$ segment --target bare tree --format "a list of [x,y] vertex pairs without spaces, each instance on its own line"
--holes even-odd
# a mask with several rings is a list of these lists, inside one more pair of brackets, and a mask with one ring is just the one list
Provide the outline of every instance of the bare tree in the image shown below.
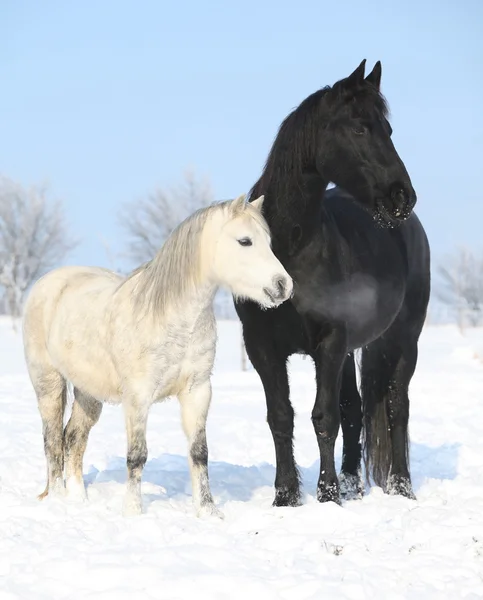
[[25,293],[36,280],[65,257],[67,253],[77,245],[77,241],[68,235],[62,204],[58,201],[49,201],[47,187],[35,186],[27,189],[5,177],[0,177],[0,283],[4,296],[5,309],[14,317],[20,316]]
[[126,254],[127,258],[134,264],[140,264],[152,259],[166,239],[177,225],[194,211],[209,204],[214,200],[210,184],[207,180],[198,180],[193,171],[187,169],[180,184],[169,189],[158,189],[143,198],[129,202],[122,207],[120,214],[120,224],[128,236]]
[[438,270],[441,280],[441,286],[437,289],[436,294],[439,300],[455,311],[460,329],[464,327],[466,320],[472,326],[477,326],[481,321],[483,314],[483,256],[477,256],[466,248],[460,248],[440,266]]

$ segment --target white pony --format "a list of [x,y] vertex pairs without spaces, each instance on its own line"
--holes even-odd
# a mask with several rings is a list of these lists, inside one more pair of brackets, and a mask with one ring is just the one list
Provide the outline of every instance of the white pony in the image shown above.
[[[27,367],[37,398],[43,425],[44,446],[48,473],[47,486],[40,499],[53,492],[85,497],[83,478],[83,458],[90,430],[100,417],[103,402],[123,404],[127,434],[127,486],[123,508],[123,515],[142,513],[141,476],[147,457],[146,428],[149,409],[153,403],[175,395],[180,401],[183,428],[188,440],[193,499],[197,515],[221,514],[214,505],[208,479],[208,455],[205,427],[212,393],[210,381],[216,346],[216,325],[213,310],[214,296],[219,285],[228,288],[234,296],[251,299],[266,308],[278,306],[292,295],[293,281],[271,250],[269,229],[261,213],[263,196],[249,204],[242,195],[237,200],[211,205],[192,214],[175,229],[153,260],[139,268],[126,278],[106,269],[86,267],[64,267],[53,270],[37,281],[30,292],[24,310],[23,335]],[[70,419],[63,431],[67,381],[73,383],[75,399]]]

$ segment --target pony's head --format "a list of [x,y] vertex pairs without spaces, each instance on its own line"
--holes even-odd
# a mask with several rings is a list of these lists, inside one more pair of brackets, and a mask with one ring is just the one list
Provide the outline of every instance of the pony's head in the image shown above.
[[321,125],[318,129],[316,168],[324,179],[342,187],[370,210],[377,221],[386,226],[394,226],[408,218],[416,202],[416,194],[405,166],[398,154],[391,139],[392,130],[388,120],[388,110],[385,100],[380,91],[381,73],[381,63],[377,62],[370,74],[365,77],[365,59],[350,76],[337,82],[320,96],[319,117]]
[[213,245],[209,268],[213,279],[217,284],[229,289],[234,297],[254,301],[264,308],[276,307],[292,296],[293,287],[292,279],[271,250],[271,239],[268,226],[261,213],[261,209],[264,197],[262,196],[250,203],[246,202],[245,194],[234,200],[225,203],[218,222],[214,220],[215,229],[209,228],[208,233]]

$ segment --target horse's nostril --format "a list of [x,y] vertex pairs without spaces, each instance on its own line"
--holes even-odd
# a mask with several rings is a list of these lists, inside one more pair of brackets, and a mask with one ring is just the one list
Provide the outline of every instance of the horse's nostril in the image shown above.
[[397,183],[392,186],[390,193],[391,198],[392,202],[392,209],[389,210],[392,216],[399,219],[407,216],[408,208],[410,213],[410,196],[406,188],[400,183]]
[[393,188],[391,194],[392,199],[398,201],[404,201],[407,195],[404,189],[404,188],[398,186]]

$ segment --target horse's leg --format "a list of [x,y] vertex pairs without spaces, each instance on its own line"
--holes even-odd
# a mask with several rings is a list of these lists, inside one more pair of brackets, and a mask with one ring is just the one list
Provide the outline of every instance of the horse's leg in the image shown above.
[[341,497],[346,500],[362,497],[364,490],[361,474],[361,450],[360,437],[362,426],[362,413],[361,398],[357,387],[354,354],[350,353],[346,358],[343,369],[340,397],[340,409],[343,438],[342,464],[339,479]]
[[415,499],[410,477],[409,462],[409,437],[408,433],[409,411],[409,403],[408,388],[416,367],[418,353],[417,346],[417,341],[409,340],[401,345],[395,340],[392,351],[394,369],[386,394],[388,401],[386,407],[390,432],[392,455],[391,467],[387,483],[387,490],[388,494],[400,495],[410,498]]
[[146,433],[147,421],[150,405],[146,402],[139,402],[135,396],[129,396],[123,399],[123,405],[125,414],[127,437],[127,480],[126,491],[123,506],[123,516],[130,516],[142,514],[141,480],[143,468],[147,460],[147,450]]
[[417,358],[417,338],[396,322],[381,338],[371,343],[363,352],[361,379],[362,383],[364,418],[364,450],[367,474],[371,473],[375,483],[389,493],[402,495],[411,498],[415,498],[412,488],[409,469],[409,439],[408,435],[409,405],[408,388],[416,366]]
[[259,332],[244,327],[244,340],[247,353],[250,360],[261,379],[265,394],[267,410],[267,419],[274,442],[276,458],[275,496],[273,506],[297,506],[301,505],[300,478],[295,462],[293,450],[294,411],[290,401],[290,392],[287,369],[287,362],[288,356],[282,352],[282,344],[277,344],[277,340],[268,332],[262,337]]
[[102,403],[74,388],[74,392],[75,400],[73,406],[71,415],[64,432],[64,458],[66,474],[66,487],[68,495],[80,498],[85,498],[86,494],[83,479],[83,459],[87,444],[90,430],[98,422],[102,409]]
[[208,450],[206,438],[206,422],[212,394],[210,381],[208,380],[200,384],[189,386],[178,395],[181,408],[182,424],[189,444],[188,459],[192,484],[193,502],[197,516],[206,516],[211,515],[223,518],[222,513],[215,507],[210,488],[208,470]]
[[62,375],[51,366],[44,365],[33,368],[29,365],[29,370],[38,401],[38,406],[42,421],[43,428],[44,450],[47,462],[47,482],[45,490],[38,498],[42,499],[50,493],[64,495],[63,465],[63,420],[66,404],[66,383]]
[[334,448],[340,425],[340,410],[339,403],[341,387],[342,372],[347,353],[345,336],[344,332],[334,329],[329,335],[325,336],[313,354],[316,371],[317,392],[316,399],[312,413],[312,420],[318,443],[320,456],[320,472],[317,489],[317,499],[321,502],[333,501],[340,504],[339,484],[335,469]]

